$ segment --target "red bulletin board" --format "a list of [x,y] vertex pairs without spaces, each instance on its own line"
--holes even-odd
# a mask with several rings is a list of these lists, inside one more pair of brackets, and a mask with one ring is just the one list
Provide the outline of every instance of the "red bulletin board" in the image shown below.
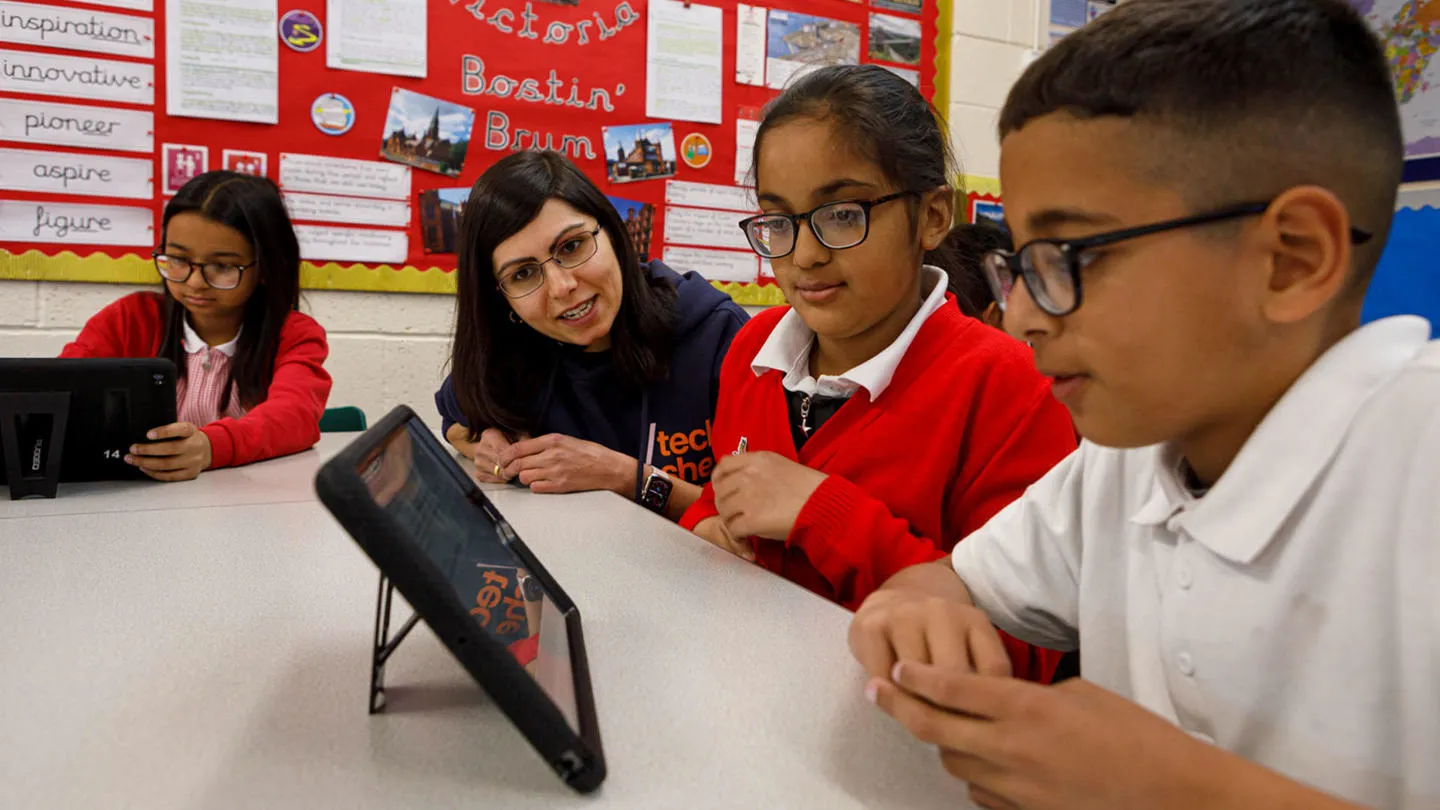
[[[419,194],[427,189],[471,186],[484,169],[514,148],[549,146],[566,151],[607,194],[655,205],[650,255],[663,253],[665,179],[614,184],[607,182],[601,128],[650,122],[645,115],[647,0],[580,0],[577,6],[535,0],[429,0],[428,69],[424,79],[327,69],[325,44],[305,54],[280,45],[279,124],[271,125],[172,117],[165,114],[165,0],[156,0],[153,14],[52,0],[51,6],[153,17],[155,24],[155,210],[157,217],[164,203],[160,155],[163,143],[208,146],[210,169],[220,168],[224,150],[260,151],[268,157],[268,176],[278,181],[281,152],[378,161],[392,89],[402,88],[474,109],[475,123],[462,174],[457,178],[413,168],[408,258],[405,267],[306,263],[302,281],[307,288],[429,292],[453,292],[454,254],[426,254],[420,224]],[[0,246],[0,278],[16,278],[132,282],[156,279],[145,250],[81,245],[8,243]],[[733,186],[737,112],[765,105],[778,91],[735,83],[737,0],[709,0],[724,11],[721,125],[673,121],[677,152],[686,134],[703,133],[714,147],[712,161],[702,169],[689,168],[677,154],[675,180]],[[860,61],[868,62],[869,14],[907,15],[849,0],[775,0],[765,7],[852,22],[861,29]],[[311,124],[311,102],[324,93],[339,93],[355,104],[355,124],[346,134],[331,137]],[[922,93],[935,98],[939,8],[935,0],[923,0],[920,68]],[[0,189],[0,198],[122,205],[136,201],[31,194]],[[770,303],[774,293],[753,284],[719,285],[746,303]],[[325,0],[281,0],[278,14],[301,8],[325,21]],[[551,101],[520,101],[519,83],[534,78],[543,97],[556,87]],[[35,100],[118,108],[126,105],[53,97]],[[507,99],[494,94],[504,89],[504,76],[515,89]],[[34,46],[2,44],[6,49],[46,51]],[[484,93],[475,71],[483,61]],[[568,105],[574,87],[581,106]],[[122,57],[54,51],[110,59]],[[605,110],[599,89],[614,108]],[[24,146],[73,152],[85,150]]]

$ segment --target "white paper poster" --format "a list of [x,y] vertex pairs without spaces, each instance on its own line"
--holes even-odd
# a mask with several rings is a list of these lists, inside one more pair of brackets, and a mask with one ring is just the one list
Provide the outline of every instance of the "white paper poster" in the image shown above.
[[13,141],[34,145],[55,145],[147,153],[154,152],[153,112],[83,106],[33,100],[0,99],[0,140]]
[[148,106],[154,103],[154,69],[152,65],[95,58],[57,55],[0,49],[0,91],[118,102]]
[[767,15],[767,8],[740,4],[737,8],[736,75],[735,79],[738,84],[757,86],[764,86],[765,82]]
[[408,202],[296,193],[288,193],[283,196],[292,220],[313,221],[399,227],[407,227],[410,221],[410,206]]
[[0,189],[76,195],[152,199],[154,165],[152,160],[114,157],[97,155],[0,148]]
[[312,193],[408,200],[411,192],[411,168],[388,162],[358,160],[291,153],[280,153],[280,186],[288,192]]
[[104,6],[116,8],[152,12],[154,9],[154,0],[83,0],[88,4],[93,5]]
[[225,0],[219,3],[196,0],[166,0],[166,51],[167,113],[176,116],[273,124],[278,123],[279,53],[277,0]]
[[154,21],[149,18],[8,0],[0,0],[0,42],[13,43],[118,55],[146,59],[154,58]]
[[759,277],[760,261],[758,256],[750,252],[699,249],[667,246],[663,252],[663,262],[680,272],[695,271],[709,281],[754,282]]
[[24,242],[153,247],[155,243],[154,212],[148,208],[127,207],[36,201],[14,201],[0,200],[0,242]]
[[669,206],[665,209],[664,222],[664,242],[695,246],[733,248],[749,250],[749,244],[738,223],[744,216],[737,212],[719,211]]
[[752,181],[750,176],[753,162],[753,148],[759,125],[758,121],[743,118],[736,121],[736,159],[734,181],[738,186],[750,186]]
[[686,4],[675,0],[650,0],[648,12],[646,67],[646,117],[720,124],[722,120],[722,67],[723,11],[718,7]]
[[738,187],[685,181],[669,180],[666,186],[666,203],[672,205],[689,206],[739,212],[754,212],[756,208],[752,190]]
[[427,74],[427,3],[423,0],[327,0],[326,64],[328,68],[424,78]]
[[369,263],[403,263],[408,255],[408,233],[404,231],[376,230],[306,225],[296,225],[295,229],[299,242],[302,259],[316,261],[338,261]]

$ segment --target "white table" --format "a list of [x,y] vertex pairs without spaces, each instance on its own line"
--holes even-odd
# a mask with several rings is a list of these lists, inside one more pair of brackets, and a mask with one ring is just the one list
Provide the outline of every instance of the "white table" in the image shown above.
[[[0,807],[29,808],[526,808],[537,807],[694,808],[968,808],[963,786],[944,775],[932,753],[862,699],[863,679],[845,649],[846,611],[726,554],[611,494],[538,496],[512,489],[492,493],[495,502],[582,609],[609,776],[599,794],[583,798],[568,791],[422,625],[403,644],[388,666],[389,708],[373,718],[365,710],[377,571],[310,494],[307,475],[344,440],[310,453],[247,468],[206,473],[194,487],[216,497],[147,490],[99,485],[60,500],[76,508],[0,521]],[[240,505],[219,505],[240,491]]]

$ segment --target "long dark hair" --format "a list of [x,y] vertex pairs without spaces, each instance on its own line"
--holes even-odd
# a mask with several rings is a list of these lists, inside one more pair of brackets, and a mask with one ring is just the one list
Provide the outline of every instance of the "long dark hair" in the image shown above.
[[1012,240],[1008,231],[996,225],[981,221],[974,223],[964,223],[954,226],[940,246],[926,254],[925,263],[937,266],[946,271],[949,281],[948,291],[955,296],[957,305],[963,313],[975,318],[982,318],[985,311],[996,300],[984,275],[983,263],[985,255],[994,250],[1013,250]]
[[519,151],[501,159],[482,174],[472,189],[462,215],[458,247],[456,328],[452,357],[452,383],[459,407],[471,426],[472,441],[484,428],[493,427],[512,434],[535,431],[540,416],[535,410],[553,371],[561,347],[522,323],[512,322],[509,301],[498,289],[492,259],[495,248],[532,222],[549,199],[558,200],[595,219],[606,233],[617,258],[622,276],[622,299],[610,335],[614,367],[622,381],[640,389],[667,377],[676,316],[674,287],[666,281],[650,277],[640,263],[625,225],[613,205],[573,163],[555,151]]
[[[245,273],[259,273],[259,282],[245,306],[241,330],[229,378],[224,386],[219,406],[221,413],[229,407],[232,383],[241,404],[249,410],[267,399],[278,349],[281,330],[290,312],[299,309],[299,278],[300,256],[298,240],[278,189],[269,179],[228,171],[211,171],[188,181],[164,208],[161,245],[166,244],[166,227],[176,215],[193,212],[242,233],[251,243],[256,264]],[[182,379],[187,374],[183,331],[186,309],[167,293],[162,307],[163,337],[157,356],[173,360]]]
[[[806,74],[789,87],[766,108],[755,137],[751,175],[757,180],[761,151],[768,132],[796,118],[829,121],[839,136],[858,154],[875,163],[895,189],[923,194],[945,186],[957,186],[957,164],[944,125],[932,106],[913,85],[888,70],[875,65],[825,67]],[[911,202],[912,218],[918,204]]]

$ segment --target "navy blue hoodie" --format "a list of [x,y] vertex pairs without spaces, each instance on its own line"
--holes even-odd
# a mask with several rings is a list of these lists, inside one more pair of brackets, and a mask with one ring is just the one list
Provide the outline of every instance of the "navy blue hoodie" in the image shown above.
[[[667,378],[642,392],[620,382],[609,352],[585,353],[577,349],[561,352],[549,393],[539,402],[539,434],[560,433],[596,443],[651,464],[688,483],[703,484],[709,480],[715,463],[709,445],[710,422],[715,411],[721,365],[732,339],[749,317],[743,309],[693,271],[682,276],[657,260],[645,268],[651,277],[669,280],[676,287],[677,325]],[[458,405],[449,376],[434,397],[446,431],[455,423],[470,427]]]

